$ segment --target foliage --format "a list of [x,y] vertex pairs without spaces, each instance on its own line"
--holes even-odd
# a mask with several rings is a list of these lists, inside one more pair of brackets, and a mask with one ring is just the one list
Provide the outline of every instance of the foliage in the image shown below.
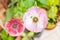
[[[49,20],[48,24],[49,28],[52,27],[56,21],[55,17],[57,16],[58,8],[56,7],[57,4],[59,7],[60,8],[60,1],[59,0],[11,0],[11,3],[8,5],[8,8],[6,12],[6,19],[5,22],[15,17],[15,18],[18,17],[18,18],[22,18],[24,14],[28,8],[32,7],[32,6],[38,6],[38,7],[47,7],[48,8],[49,7],[50,9],[47,11],[47,15]],[[2,40],[14,40],[14,37],[11,36],[6,33],[3,29],[0,33],[1,35]],[[34,36],[34,32],[30,32],[27,34],[27,36],[32,37]],[[27,40],[27,38],[26,38],[26,33],[24,33],[21,36],[25,37],[22,40]],[[60,20],[60,17],[58,18]],[[52,20],[50,20],[51,18]],[[53,21],[52,21],[53,20]]]

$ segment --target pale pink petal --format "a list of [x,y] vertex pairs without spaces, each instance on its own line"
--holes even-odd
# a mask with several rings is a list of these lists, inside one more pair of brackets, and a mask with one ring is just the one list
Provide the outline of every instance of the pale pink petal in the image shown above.
[[[44,27],[46,27],[48,22],[48,18],[46,14],[46,11],[44,9],[34,6],[30,8],[25,12],[25,13],[23,17],[24,25],[25,26],[27,30],[35,32],[40,32],[46,28]],[[38,22],[36,23],[33,22],[33,18],[36,17],[38,18]]]

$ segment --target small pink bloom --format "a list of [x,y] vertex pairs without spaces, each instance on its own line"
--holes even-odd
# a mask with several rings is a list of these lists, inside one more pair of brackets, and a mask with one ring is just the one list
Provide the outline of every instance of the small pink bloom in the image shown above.
[[24,27],[21,19],[11,19],[11,20],[6,22],[5,27],[8,33],[12,36],[17,36],[22,35],[20,34],[24,31]]
[[29,8],[25,14],[24,13],[23,22],[24,20],[24,25],[26,28],[27,29],[30,31],[36,32],[40,32],[44,29],[45,29],[48,22],[48,18],[46,14],[46,11],[41,8],[33,6],[34,7]]

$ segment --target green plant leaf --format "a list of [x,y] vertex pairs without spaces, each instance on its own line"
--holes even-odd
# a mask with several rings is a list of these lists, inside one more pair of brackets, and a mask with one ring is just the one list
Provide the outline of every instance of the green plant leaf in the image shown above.
[[6,12],[6,21],[10,20],[10,18],[11,20],[14,14],[13,9],[15,8],[9,8]]
[[28,35],[29,37],[33,37],[34,36],[34,32],[29,32]]
[[47,14],[48,16],[48,18],[50,18],[54,19],[55,18],[58,11],[57,7],[55,6],[51,6],[51,7]]
[[23,40],[30,40],[30,39],[25,37],[23,38],[21,39]]
[[47,0],[49,5],[51,6],[54,5],[58,5],[59,4],[59,0]]
[[46,5],[47,7],[48,3],[47,0],[35,0],[41,3],[40,4]]
[[10,36],[8,36],[8,40],[14,40],[14,37]]
[[19,6],[22,12],[24,12],[29,8],[34,5],[35,0],[21,0],[17,5]]
[[2,30],[1,32],[1,36],[2,40],[9,40],[7,38],[8,34],[6,34],[5,30]]
[[[34,5],[34,1],[36,0],[11,0],[10,6],[7,11],[6,14],[6,21],[11,19],[13,17],[22,17],[26,10],[30,7]],[[17,2],[16,4],[18,4],[14,6],[14,3]]]
[[54,23],[50,23],[49,21],[48,26],[48,28],[53,28]]
[[26,33],[22,33],[21,37],[22,35],[22,37],[26,37]]

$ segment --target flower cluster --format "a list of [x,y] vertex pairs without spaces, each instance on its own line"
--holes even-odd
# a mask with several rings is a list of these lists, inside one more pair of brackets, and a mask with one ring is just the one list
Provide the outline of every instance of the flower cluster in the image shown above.
[[[3,22],[0,22],[0,26],[2,26],[0,27],[1,30],[0,30],[0,33],[1,33],[1,38],[0,39],[2,39],[2,40],[8,40],[11,39],[11,40],[14,40],[15,36],[17,40],[20,38],[20,40],[28,40],[28,39],[30,40],[33,39],[33,37],[35,37],[36,36],[37,37],[38,35],[41,36],[39,35],[44,29],[51,30],[56,27],[57,22],[60,21],[60,1],[59,0],[8,0],[9,1],[5,0],[6,2],[4,2],[3,0],[1,2],[0,4],[2,4],[3,8],[2,7],[0,9],[3,9],[4,8],[5,11],[4,12],[2,11],[2,12],[0,16],[1,16],[1,19],[4,19],[2,20]],[[5,7],[5,6],[8,6],[8,7]],[[4,15],[3,17],[2,15]],[[5,11],[7,11],[5,12]],[[3,13],[5,13],[3,14]],[[5,32],[5,31],[7,31]],[[6,32],[8,32],[6,33]],[[8,34],[10,34],[8,35]],[[4,4],[5,3],[5,4]],[[8,3],[8,4],[7,3]],[[5,8],[4,7],[5,7]],[[6,9],[6,10],[5,10]],[[2,28],[1,28],[2,27]],[[22,37],[22,38],[21,38]],[[17,38],[18,38],[18,39]]]
[[42,30],[46,28],[46,26],[48,23],[48,19],[46,13],[46,11],[45,10],[35,6],[34,6],[30,8],[25,12],[26,13],[22,16],[24,17],[22,19],[24,20],[19,19],[15,18],[10,20],[5,23],[5,27],[8,33],[12,36],[20,36],[18,35],[22,34],[22,31],[23,33],[25,28],[30,31],[34,32],[38,32],[37,33],[42,31]]

